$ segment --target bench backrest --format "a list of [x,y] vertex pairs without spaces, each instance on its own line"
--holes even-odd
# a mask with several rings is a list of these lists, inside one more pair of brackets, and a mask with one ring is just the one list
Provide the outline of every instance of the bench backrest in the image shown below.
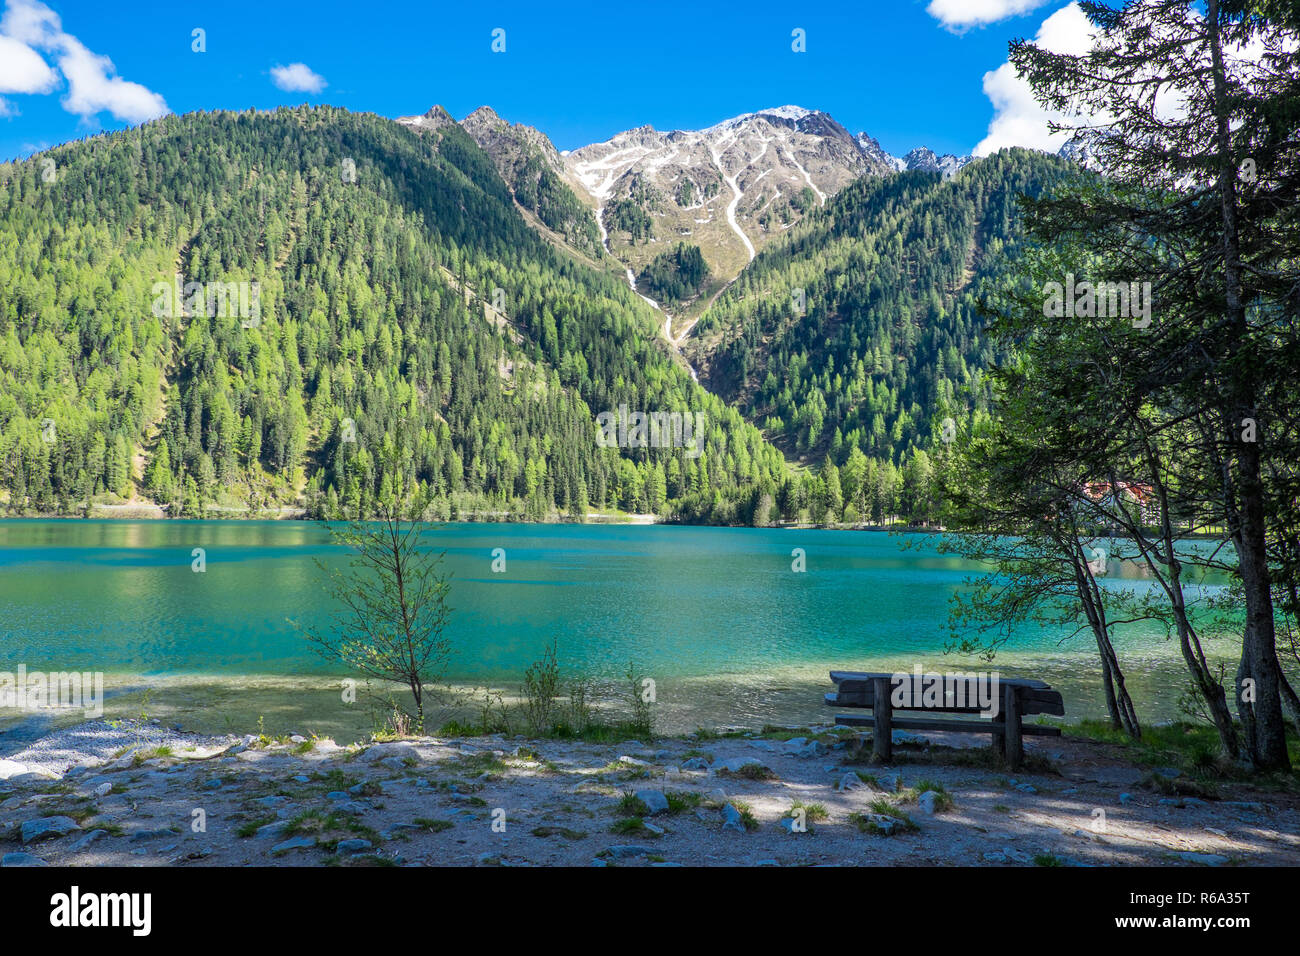
[[831,672],[831,679],[838,685],[837,703],[844,706],[874,707],[875,681],[884,678],[894,709],[973,714],[988,711],[990,701],[995,712],[1003,710],[1003,695],[1009,686],[1016,690],[1021,715],[1044,714],[1064,716],[1064,704],[1061,694],[1042,681],[1031,679],[1004,679],[978,674],[905,674],[846,672]]

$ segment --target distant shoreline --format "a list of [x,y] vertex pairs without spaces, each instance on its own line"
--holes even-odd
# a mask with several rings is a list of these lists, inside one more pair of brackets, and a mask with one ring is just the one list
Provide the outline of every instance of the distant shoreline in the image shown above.
[[[512,517],[509,512],[474,512],[447,519],[430,519],[429,524],[612,524],[630,526],[669,526],[771,530],[829,530],[934,533],[944,533],[944,528],[898,522],[889,524],[869,523],[852,523],[819,524],[812,522],[780,522],[758,526],[747,523],[725,524],[695,523],[653,514],[613,512],[589,512],[581,519],[572,515],[553,515],[541,521]],[[141,503],[128,504],[93,504],[89,516],[82,511],[74,513],[55,512],[0,516],[0,522],[10,520],[109,521],[293,521],[316,522],[326,519],[311,517],[302,505],[286,505],[254,512],[232,507],[211,507],[201,516],[171,517],[164,506]]]
[[[583,520],[571,515],[556,516],[540,521],[510,517],[508,512],[474,512],[472,516],[460,515],[454,518],[427,519],[428,524],[599,525],[714,528],[805,531],[818,530],[929,534],[944,535],[949,531],[942,527],[897,522],[890,524],[829,524],[782,522],[764,525],[696,523],[649,514],[589,512]],[[270,509],[249,514],[246,509],[212,508],[206,510],[220,513],[196,516],[170,517],[162,506],[97,505],[92,506],[92,514],[47,513],[23,515],[0,515],[0,521],[135,521],[148,522],[249,521],[296,521],[315,523],[325,520],[340,521],[349,519],[325,519],[310,517],[302,506],[281,506],[278,511]],[[1185,541],[1227,541],[1226,535],[1203,533],[1182,535]],[[1125,536],[1096,532],[1098,537],[1128,540]],[[109,514],[98,513],[113,508]]]

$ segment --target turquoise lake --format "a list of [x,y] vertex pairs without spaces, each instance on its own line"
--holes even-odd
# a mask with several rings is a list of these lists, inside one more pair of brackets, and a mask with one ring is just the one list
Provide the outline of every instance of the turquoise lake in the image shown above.
[[[638,671],[655,679],[664,730],[826,718],[820,699],[830,668],[997,669],[1004,674],[1041,676],[1066,694],[1068,720],[1102,712],[1093,641],[1027,625],[991,663],[944,653],[949,598],[977,567],[937,552],[931,537],[877,532],[611,525],[456,524],[435,526],[425,544],[445,553],[454,611],[448,633],[457,649],[448,678],[461,687],[516,688],[524,670],[554,637],[564,671],[615,683],[633,661]],[[306,522],[10,520],[0,523],[0,668],[103,671],[110,687],[148,701],[151,711],[208,727],[221,723],[237,729],[253,719],[342,730],[334,700],[341,672],[315,655],[296,625],[326,624],[330,605],[316,559],[341,568],[347,557],[320,526]],[[1161,630],[1148,625],[1122,629],[1116,642],[1140,711],[1147,719],[1176,717],[1174,702],[1184,682],[1175,647]],[[1120,569],[1106,583],[1149,586],[1133,569]],[[205,549],[206,571],[191,570],[194,548]],[[507,569],[493,573],[492,552],[504,548]],[[805,553],[806,572],[791,570],[795,548]]]

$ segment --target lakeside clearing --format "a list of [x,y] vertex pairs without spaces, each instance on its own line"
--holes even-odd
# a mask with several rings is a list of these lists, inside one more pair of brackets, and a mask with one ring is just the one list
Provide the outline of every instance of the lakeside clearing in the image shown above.
[[1226,780],[1211,783],[1179,767],[1147,768],[1121,745],[1074,737],[1029,742],[1027,767],[1012,774],[998,768],[985,743],[965,735],[895,733],[896,757],[888,767],[867,764],[866,734],[828,725],[604,743],[494,736],[408,738],[348,747],[304,735],[219,737],[179,734],[156,722],[83,723],[52,734],[0,762],[0,851],[5,865],[262,866],[354,865],[877,866],[1300,865],[1300,797],[1293,784],[1264,790],[1258,782]]

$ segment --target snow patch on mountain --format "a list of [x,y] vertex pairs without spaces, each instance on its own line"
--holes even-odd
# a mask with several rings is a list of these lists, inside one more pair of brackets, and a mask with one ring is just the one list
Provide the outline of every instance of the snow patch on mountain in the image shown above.
[[722,133],[740,127],[753,120],[760,117],[786,121],[796,125],[801,121],[814,115],[816,111],[793,105],[786,105],[743,114],[724,120],[702,131],[706,134],[713,133]]
[[[771,239],[785,231],[809,210],[801,195],[821,206],[846,185],[862,176],[893,173],[894,165],[860,150],[850,133],[828,114],[789,103],[730,118],[702,130],[659,131],[647,125],[619,133],[608,140],[577,149],[561,157],[572,179],[582,185],[599,208],[629,201],[642,209],[653,225],[649,235],[632,242],[610,239],[617,252],[638,270],[645,261],[652,242],[686,241],[699,245],[714,274],[729,279]],[[725,230],[720,226],[725,206]]]
[[735,175],[728,175],[723,164],[719,146],[710,143],[711,156],[714,164],[722,175],[724,180],[733,192],[733,197],[726,209],[726,216],[729,226],[739,237],[747,252],[750,262],[755,258],[756,252],[752,242],[738,224],[735,213],[738,205],[743,197],[743,193],[739,186]]

